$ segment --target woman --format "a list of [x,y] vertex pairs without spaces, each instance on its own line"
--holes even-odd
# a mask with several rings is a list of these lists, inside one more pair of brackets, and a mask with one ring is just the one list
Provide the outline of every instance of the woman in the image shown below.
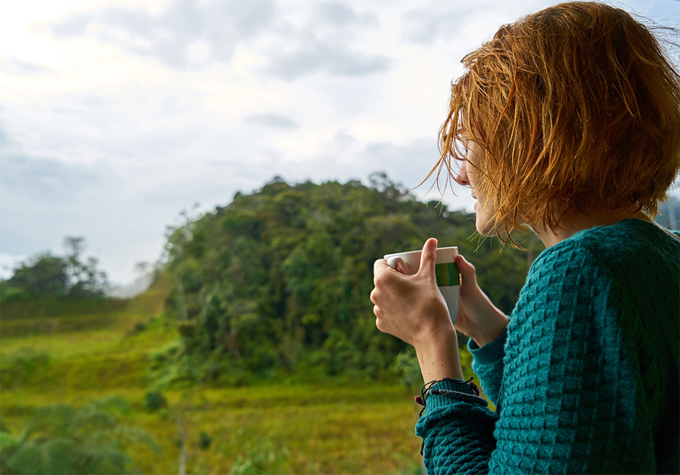
[[[474,267],[460,255],[456,261],[462,280],[456,329],[469,337],[474,369],[488,398],[497,405],[490,411],[474,386],[462,380],[456,333],[434,279],[436,240],[425,242],[419,273],[408,277],[377,260],[372,297],[377,328],[415,346],[428,394],[415,432],[423,439],[423,454],[428,473],[679,473],[679,388],[680,238],[653,223],[659,201],[664,200],[680,169],[680,77],[665,58],[653,34],[624,11],[603,4],[575,2],[557,5],[500,28],[492,40],[462,60],[468,71],[453,84],[449,115],[440,132],[441,159],[435,168],[473,191],[478,233],[511,241],[509,232],[529,225],[547,247],[533,263],[510,319],[494,306],[477,285]],[[452,177],[452,158],[461,165],[456,177]]]

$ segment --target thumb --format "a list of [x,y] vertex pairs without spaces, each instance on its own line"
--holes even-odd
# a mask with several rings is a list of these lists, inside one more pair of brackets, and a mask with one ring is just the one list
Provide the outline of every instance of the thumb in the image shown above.
[[431,279],[435,279],[435,268],[436,260],[437,240],[434,238],[429,238],[425,243],[422,250],[420,266],[417,274],[426,276]]

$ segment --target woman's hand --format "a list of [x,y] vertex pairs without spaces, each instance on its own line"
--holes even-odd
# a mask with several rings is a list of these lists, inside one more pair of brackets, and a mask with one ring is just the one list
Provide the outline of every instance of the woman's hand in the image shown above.
[[460,366],[456,333],[450,318],[446,303],[437,286],[435,271],[437,241],[429,238],[423,248],[418,274],[407,276],[389,267],[384,259],[376,261],[374,267],[374,281],[375,287],[370,297],[373,302],[377,328],[384,333],[388,333],[414,346],[425,381],[448,377],[462,379],[462,371]]
[[459,308],[455,328],[474,340],[479,347],[491,342],[500,336],[508,323],[508,317],[495,306],[477,284],[475,267],[459,254],[456,258],[456,265],[461,276],[461,282]]
[[431,339],[432,335],[441,332],[453,332],[453,327],[445,301],[437,287],[434,266],[436,259],[436,240],[430,239],[424,244],[419,271],[414,275],[402,275],[399,263],[396,270],[389,267],[383,258],[374,263],[374,289],[371,293],[371,300],[374,304],[374,313],[377,317],[376,325],[379,330],[392,335],[414,346]]

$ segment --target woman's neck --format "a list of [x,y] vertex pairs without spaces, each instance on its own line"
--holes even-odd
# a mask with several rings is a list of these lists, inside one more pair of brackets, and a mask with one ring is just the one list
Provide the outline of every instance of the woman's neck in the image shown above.
[[546,247],[552,246],[572,236],[578,232],[598,226],[606,226],[615,224],[626,219],[638,219],[654,223],[646,214],[638,210],[606,210],[608,211],[599,212],[588,215],[580,212],[571,213],[559,223],[559,228],[555,233],[549,229],[539,228],[533,228],[536,233]]

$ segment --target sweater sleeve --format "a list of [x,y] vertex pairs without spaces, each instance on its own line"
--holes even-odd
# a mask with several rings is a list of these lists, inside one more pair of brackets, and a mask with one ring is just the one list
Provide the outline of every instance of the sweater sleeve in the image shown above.
[[[640,454],[649,453],[649,443],[636,437],[635,410],[635,381],[629,362],[623,354],[620,333],[611,309],[607,307],[608,280],[591,256],[565,245],[534,262],[508,327],[505,364],[495,413],[467,398],[459,398],[438,392],[428,398],[425,412],[416,425],[416,434],[423,438],[424,463],[429,474],[531,473],[640,473],[647,462]],[[483,370],[493,367],[482,363]]]
[[476,344],[473,339],[468,339],[468,348],[473,357],[472,368],[473,372],[478,376],[483,390],[492,403],[497,404],[502,381],[503,369],[503,361],[505,354],[505,345],[507,337],[507,329],[505,329],[501,335],[495,340],[481,347]]

